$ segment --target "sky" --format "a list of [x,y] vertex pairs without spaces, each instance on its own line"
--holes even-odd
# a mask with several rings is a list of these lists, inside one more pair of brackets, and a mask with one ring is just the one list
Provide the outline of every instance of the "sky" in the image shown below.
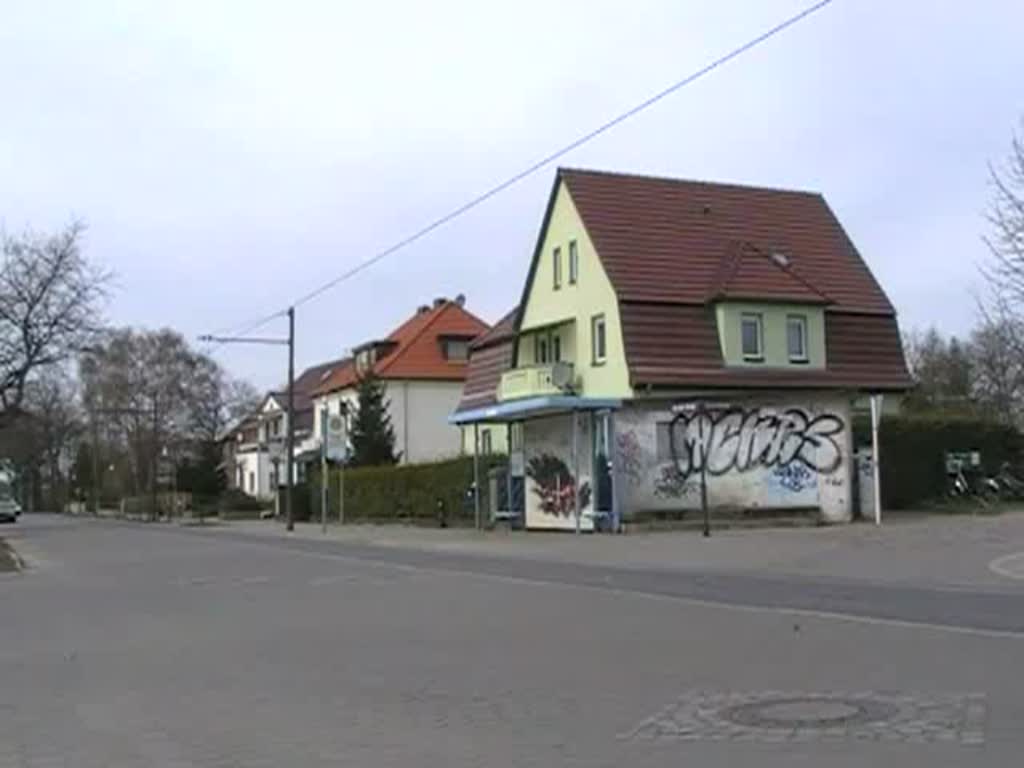
[[[278,309],[809,4],[808,0],[633,0],[365,2],[198,2],[4,0],[0,24],[0,222],[7,231],[55,229],[75,217],[87,222],[87,255],[117,274],[106,318],[115,325],[176,328],[188,337],[235,328]],[[823,193],[894,303],[904,330],[934,326],[947,333],[965,334],[975,320],[991,163],[1001,163],[1024,114],[1024,3],[1008,0],[835,0],[826,9],[563,158],[563,165],[814,190]],[[340,356],[359,342],[386,335],[424,302],[465,293],[469,310],[492,323],[517,302],[554,174],[552,165],[296,310],[297,367]],[[221,346],[214,353],[228,370],[265,388],[284,380],[286,353],[275,347]],[[278,318],[259,333],[284,335],[287,325]]]

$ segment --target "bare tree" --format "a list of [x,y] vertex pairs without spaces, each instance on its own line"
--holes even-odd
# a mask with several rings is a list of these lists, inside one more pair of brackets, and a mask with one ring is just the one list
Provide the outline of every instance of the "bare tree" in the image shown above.
[[990,182],[994,191],[987,218],[992,232],[985,240],[993,256],[992,263],[983,269],[983,273],[1000,300],[1018,316],[1024,309],[1024,139],[1015,133],[1011,141],[1011,149],[1008,157],[1002,167],[990,166]]
[[122,445],[129,456],[134,492],[155,488],[157,459],[166,452],[178,466],[179,460],[210,464],[208,476],[216,470],[216,440],[237,409],[254,407],[253,389],[247,384],[231,380],[213,359],[191,348],[180,334],[172,330],[146,331],[119,329],[108,333],[105,339],[81,358],[80,371],[84,386],[84,402],[97,431],[106,433],[108,442]]
[[45,474],[46,501],[51,509],[61,509],[67,499],[69,486],[67,472],[71,466],[84,425],[77,395],[77,383],[63,366],[53,366],[42,371],[27,384],[24,398],[25,410],[33,417],[31,421],[34,443],[37,449],[36,463]]
[[80,222],[74,222],[56,234],[46,235],[30,231],[17,235],[0,232],[0,250],[2,257],[0,268],[0,424],[18,412],[23,400],[26,384],[39,369],[61,363],[73,357],[79,349],[92,343],[101,326],[100,311],[111,275],[90,262],[82,253],[81,244],[84,227]]

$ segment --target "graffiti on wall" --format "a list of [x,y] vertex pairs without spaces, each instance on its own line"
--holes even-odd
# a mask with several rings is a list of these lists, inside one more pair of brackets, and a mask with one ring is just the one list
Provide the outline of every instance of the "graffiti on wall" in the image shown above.
[[799,493],[809,488],[815,487],[817,481],[816,476],[804,463],[792,462],[785,465],[776,467],[772,472],[773,479],[781,489],[795,493]]
[[679,413],[671,423],[669,433],[670,447],[678,472],[686,478],[704,469],[709,475],[718,476],[733,471],[742,473],[761,467],[774,470],[801,467],[809,472],[806,479],[796,470],[780,478],[781,483],[792,490],[805,487],[812,480],[810,473],[828,475],[836,471],[842,463],[840,436],[845,428],[842,418],[832,413],[811,414],[801,408],[793,407],[778,411],[765,408],[746,409],[735,407],[719,410],[706,410],[698,407],[695,411]]
[[675,464],[670,464],[662,467],[654,486],[654,494],[659,497],[667,499],[680,499],[688,497],[697,492],[699,486],[695,482],[693,478],[683,474]]
[[[538,497],[540,509],[546,514],[567,517],[575,513],[576,480],[563,460],[552,454],[546,453],[531,458],[527,464],[526,473],[534,482],[534,493]],[[579,509],[584,510],[590,502],[591,490],[588,481],[579,485]]]
[[638,483],[642,479],[644,462],[643,451],[640,442],[634,430],[623,430],[616,435],[617,458],[619,469],[622,477],[632,484]]

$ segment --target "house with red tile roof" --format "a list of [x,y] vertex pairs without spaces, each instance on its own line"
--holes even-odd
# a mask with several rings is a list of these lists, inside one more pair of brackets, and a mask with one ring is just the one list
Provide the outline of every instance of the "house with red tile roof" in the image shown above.
[[617,528],[620,521],[646,513],[689,515],[702,508],[702,496],[714,510],[784,510],[834,523],[852,518],[855,481],[851,416],[867,394],[899,394],[910,386],[895,310],[824,198],[818,193],[560,168],[554,180],[518,309],[473,343],[466,387],[450,421],[473,431],[504,429],[510,442],[509,503],[530,528]]
[[360,376],[371,372],[383,382],[396,439],[396,449],[403,463],[419,463],[458,455],[462,448],[461,428],[449,424],[447,417],[459,402],[466,376],[470,342],[489,330],[489,325],[466,309],[464,297],[460,295],[454,299],[438,298],[432,304],[420,306],[412,316],[384,338],[367,341],[353,348],[351,356],[322,379],[311,391],[312,413],[344,414],[354,413],[357,406],[356,387]]

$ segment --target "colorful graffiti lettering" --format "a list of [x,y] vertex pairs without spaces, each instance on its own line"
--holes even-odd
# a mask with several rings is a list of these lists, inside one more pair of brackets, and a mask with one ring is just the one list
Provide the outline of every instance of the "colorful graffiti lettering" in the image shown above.
[[797,493],[816,485],[816,477],[807,466],[798,462],[792,462],[783,466],[778,466],[773,470],[772,475],[778,485],[785,490]]
[[[530,459],[526,468],[526,473],[535,483],[534,491],[540,502],[540,508],[544,513],[566,517],[575,513],[575,502],[576,480],[563,460],[551,454],[541,454]],[[591,496],[590,484],[585,482],[579,488],[579,507],[581,511],[589,505]]]
[[680,413],[671,423],[669,435],[671,449],[678,471],[686,477],[703,470],[714,477],[731,472],[746,472],[758,467],[773,469],[798,464],[813,472],[826,475],[835,472],[841,464],[842,454],[837,438],[844,430],[844,422],[838,415],[827,413],[812,415],[799,408],[790,408],[780,411],[761,408],[750,409],[732,408],[716,411],[699,407],[690,412]]

